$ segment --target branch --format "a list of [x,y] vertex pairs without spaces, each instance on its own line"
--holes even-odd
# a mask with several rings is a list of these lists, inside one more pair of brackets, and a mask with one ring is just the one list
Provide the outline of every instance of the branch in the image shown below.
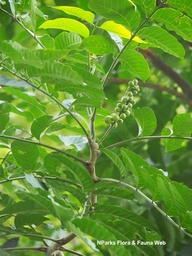
[[[81,185],[74,183],[69,180],[58,177],[44,176],[42,177],[38,175],[35,175],[33,176],[37,179],[50,180],[54,180],[68,183],[72,185],[74,185],[80,188],[81,188]],[[24,180],[27,178],[24,176],[19,176],[21,177],[8,178],[4,180],[1,180],[0,183],[1,184],[8,182],[19,180]]]
[[63,150],[61,150],[52,146],[49,146],[49,145],[38,142],[32,141],[24,138],[20,138],[12,136],[4,135],[0,135],[0,138],[2,138],[14,140],[20,141],[24,143],[28,143],[37,145],[38,146],[44,147],[52,150],[65,155],[81,163],[85,166],[86,166],[86,161],[81,158],[67,152]]
[[155,207],[157,211],[167,219],[178,229],[182,230],[183,233],[189,237],[192,238],[192,234],[188,233],[184,228],[179,225],[168,215],[152,200],[147,196],[140,190],[129,184],[122,182],[122,181],[110,178],[100,178],[99,181],[106,181],[115,183],[120,184],[132,191],[135,192],[140,195],[148,202],[154,207]]
[[[164,91],[172,95],[173,95],[178,98],[185,101],[188,105],[192,106],[192,101],[186,98],[185,94],[178,92],[175,90],[166,86],[158,84],[151,83],[145,82],[147,83],[144,83],[140,81],[139,84],[140,87],[147,87],[152,89],[156,89],[162,91]],[[113,77],[115,78],[109,78],[107,82],[110,84],[119,84],[126,83],[126,84],[130,81],[129,79],[117,78]]]
[[105,148],[109,149],[120,146],[127,144],[131,142],[142,140],[146,140],[161,139],[168,139],[185,140],[190,140],[188,141],[192,140],[192,137],[188,137],[176,136],[162,136],[158,135],[160,136],[144,136],[133,138],[126,140],[115,143],[108,146]]
[[158,57],[154,52],[149,49],[145,50],[140,49],[139,51],[158,69],[160,70],[167,76],[176,83],[178,84],[178,85],[182,90],[185,96],[185,98],[191,102],[192,94],[192,86],[181,76],[178,73],[165,63],[164,64],[163,60]]

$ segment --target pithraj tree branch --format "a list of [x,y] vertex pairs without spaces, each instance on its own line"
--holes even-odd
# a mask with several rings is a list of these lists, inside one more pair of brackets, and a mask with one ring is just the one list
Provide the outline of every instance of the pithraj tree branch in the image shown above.
[[143,54],[143,56],[149,60],[153,65],[155,67],[160,70],[168,77],[178,85],[182,90],[184,95],[187,100],[191,101],[192,97],[192,87],[182,76],[169,66],[155,53],[151,50],[150,49],[144,50],[140,49],[139,52]]

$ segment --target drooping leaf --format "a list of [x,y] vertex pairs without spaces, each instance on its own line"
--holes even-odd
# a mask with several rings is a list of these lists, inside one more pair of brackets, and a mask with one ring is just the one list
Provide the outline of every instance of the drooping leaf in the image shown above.
[[[131,33],[127,28],[120,24],[118,24],[112,21],[107,21],[103,23],[100,27],[102,29],[113,33],[121,37],[125,38],[130,39],[132,34]],[[137,36],[136,35],[133,39],[133,41],[137,42],[138,43],[147,43],[141,39]]]
[[164,23],[166,25],[167,29],[173,31],[179,35],[185,40],[192,42],[192,36],[191,38],[192,30],[192,22],[190,18],[177,10],[169,8],[161,8],[163,9],[159,9],[153,16],[153,18],[159,21]]
[[34,121],[31,126],[31,132],[34,137],[38,139],[40,139],[41,135],[43,132],[49,125],[52,121],[53,117],[46,115],[40,117],[35,120]]
[[15,141],[11,144],[11,148],[13,155],[19,166],[23,167],[26,170],[34,170],[36,164],[38,159],[39,153],[39,151],[37,145],[33,144],[30,143],[26,141],[26,142],[19,141]]
[[39,28],[46,29],[51,29],[49,28],[56,29],[65,30],[67,31],[74,32],[84,37],[88,37],[89,35],[89,31],[87,27],[82,23],[73,19],[65,18],[59,18],[52,20],[48,20],[43,23]]
[[[84,218],[80,219],[76,219],[71,222],[77,227],[84,233],[90,236],[96,240],[99,241],[99,240],[112,241],[116,241],[117,239],[112,232],[111,232],[101,223],[99,223],[89,218]],[[124,248],[123,246],[114,244],[113,246],[106,246],[110,252],[111,255],[129,255],[129,251]]]
[[137,182],[138,180],[138,168],[146,166],[150,166],[149,165],[146,161],[145,162],[141,156],[131,151],[124,148],[122,148],[121,151],[122,156],[123,160],[124,163],[128,170],[129,171],[133,173],[136,180]]
[[94,14],[92,12],[83,10],[83,9],[77,7],[71,6],[56,6],[52,7],[52,8],[63,11],[64,12],[70,15],[76,16],[77,17],[90,23],[93,23],[94,18]]
[[138,124],[139,129],[138,134],[138,136],[142,136],[140,135],[146,136],[150,135],[155,131],[157,124],[157,122],[156,117],[154,113],[151,108],[146,107],[142,107],[144,108],[138,108],[135,110],[134,111],[134,117],[136,120]]
[[109,38],[104,36],[98,35],[93,35],[86,38],[84,39],[82,43],[82,47],[88,50],[89,53],[98,55],[102,55],[110,53],[112,53],[116,50],[116,46],[114,42]]
[[76,180],[82,187],[86,192],[91,190],[93,185],[93,182],[91,177],[87,170],[83,167],[76,161],[74,161],[70,159],[66,156],[56,153],[51,155],[53,156],[57,159],[63,164],[67,167],[68,171],[72,173],[74,176]]
[[113,161],[113,162],[117,167],[120,171],[123,178],[126,175],[127,171],[123,163],[116,153],[113,152],[113,151],[103,148],[101,149],[100,149],[107,157]]
[[174,56],[179,58],[183,58],[185,53],[185,51],[181,43],[179,43],[177,39],[165,30],[161,28],[158,26],[149,26],[151,27],[144,28],[139,31],[139,36],[145,39],[152,47],[156,47],[160,48],[164,51]]
[[130,49],[126,49],[122,54],[120,58],[120,60],[122,64],[123,69],[127,70],[130,74],[139,78],[144,81],[149,77],[150,73],[149,67],[146,61],[142,55],[138,53],[134,50]]
[[123,25],[129,29],[133,32],[137,27],[139,25],[140,19],[140,15],[133,4],[129,1],[125,0],[118,1],[108,0],[109,1],[101,0],[100,1],[94,0],[90,0],[89,3],[89,8],[109,20],[113,20],[115,22]]

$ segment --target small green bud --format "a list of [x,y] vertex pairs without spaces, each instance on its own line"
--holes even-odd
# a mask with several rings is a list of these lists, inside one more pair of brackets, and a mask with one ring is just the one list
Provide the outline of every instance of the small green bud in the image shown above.
[[122,109],[122,104],[121,103],[117,103],[117,105],[116,106],[121,109]]
[[[120,116],[121,119],[125,119],[127,117],[125,113],[122,113]],[[126,111],[127,111],[127,110],[126,109]]]
[[118,114],[121,110],[119,107],[116,107],[115,110]]
[[118,122],[118,123],[122,124],[123,123],[123,119],[120,118]]
[[111,116],[112,120],[116,122],[119,120],[119,116],[115,113],[114,112]]
[[123,104],[125,105],[123,105],[123,110],[127,110],[128,109],[128,105]]
[[136,104],[136,101],[134,99],[130,99],[130,103],[134,105]]
[[106,116],[104,120],[106,124],[111,124],[112,122],[112,118],[109,114],[108,116]]
[[133,97],[133,94],[130,90],[127,94],[127,96],[132,97]]
[[118,127],[118,123],[116,121],[113,125],[113,128],[117,128]]
[[121,102],[126,103],[129,99],[129,97],[128,96],[124,96],[121,98]]
[[128,103],[127,107],[128,105],[128,108],[132,108],[133,106],[133,104],[132,103]]
[[135,79],[132,81],[134,85],[137,85],[138,84],[138,80],[136,79]]
[[123,113],[127,116],[126,117],[130,116],[131,112],[128,110],[127,110]]

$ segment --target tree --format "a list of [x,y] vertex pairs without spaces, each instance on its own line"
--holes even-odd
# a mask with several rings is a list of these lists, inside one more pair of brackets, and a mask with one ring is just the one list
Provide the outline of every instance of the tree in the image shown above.
[[181,1],[177,0],[158,1],[144,0],[113,0],[65,1],[65,7],[62,1],[6,1],[0,0],[1,23],[0,48],[0,101],[0,176],[1,196],[0,207],[1,255],[57,255],[171,255],[175,254],[186,255],[191,253],[192,209],[191,170],[192,126],[191,105],[192,88],[191,65],[192,4],[190,0]]

